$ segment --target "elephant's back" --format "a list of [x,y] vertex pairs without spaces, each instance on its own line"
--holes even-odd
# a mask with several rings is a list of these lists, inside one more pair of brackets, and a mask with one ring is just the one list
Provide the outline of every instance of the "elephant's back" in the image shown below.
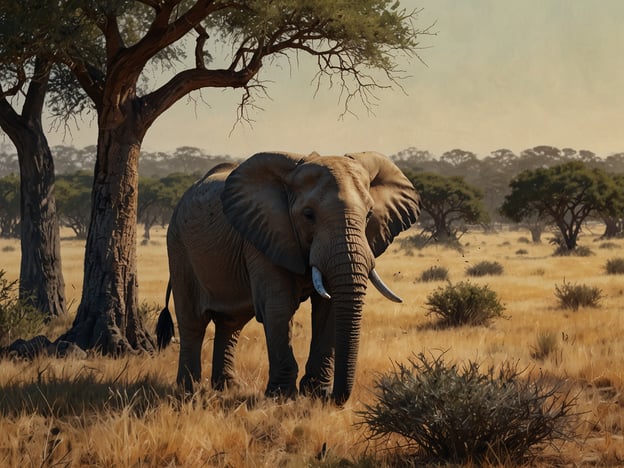
[[224,223],[225,219],[220,198],[227,178],[236,165],[229,163],[224,163],[216,166],[194,184],[183,194],[174,211],[169,228],[170,234],[174,234],[181,239],[187,237],[194,238],[196,231],[201,230],[206,235],[216,236],[223,233],[211,232],[215,229],[225,228]]

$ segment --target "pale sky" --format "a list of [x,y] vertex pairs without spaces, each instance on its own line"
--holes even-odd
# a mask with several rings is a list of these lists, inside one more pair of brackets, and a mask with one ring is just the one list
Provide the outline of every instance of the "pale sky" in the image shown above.
[[[591,150],[602,156],[624,151],[624,0],[402,0],[406,8],[423,8],[416,25],[423,28],[435,22],[436,36],[422,36],[420,54],[426,65],[414,60],[401,64],[409,78],[402,83],[407,95],[398,89],[377,92],[378,104],[371,116],[359,105],[354,106],[356,117],[349,115],[339,121],[342,109],[337,89],[322,88],[316,96],[311,81],[314,74],[313,64],[300,55],[299,65],[265,68],[260,77],[268,81],[269,98],[258,102],[264,110],[252,111],[253,125],[238,125],[232,132],[241,91],[223,90],[204,90],[201,95],[204,102],[190,103],[185,99],[162,115],[147,133],[143,148],[152,151],[170,151],[180,146],[196,146],[211,154],[229,154],[235,157],[246,157],[258,151],[281,150],[305,153],[340,154],[351,151],[375,150],[389,155],[411,146],[438,154],[454,148],[469,150],[483,156],[503,147],[517,152],[540,144]],[[50,143],[81,147],[96,143],[95,122],[84,121],[71,136],[49,133]]]

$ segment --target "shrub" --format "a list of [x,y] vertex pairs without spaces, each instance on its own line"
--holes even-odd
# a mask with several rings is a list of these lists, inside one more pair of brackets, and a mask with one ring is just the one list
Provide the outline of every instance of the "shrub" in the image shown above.
[[504,270],[503,266],[499,262],[493,261],[482,261],[466,269],[466,273],[468,276],[477,277],[489,275],[501,275]]
[[523,249],[519,249],[515,252],[516,254],[517,255],[528,255],[528,253],[529,253],[527,249],[525,249],[521,248]]
[[471,362],[463,366],[445,364],[442,356],[428,358],[421,353],[407,365],[398,364],[393,371],[379,377],[374,384],[376,400],[359,413],[374,440],[385,442],[397,435],[406,442],[403,446],[421,459],[412,459],[413,466],[421,466],[419,462],[450,463],[477,465],[526,462],[535,457],[537,451],[557,440],[571,440],[574,434],[572,428],[578,414],[572,412],[577,398],[561,391],[562,383],[554,383],[542,376],[524,377],[514,364],[504,363],[497,372],[492,366],[482,373],[479,363]]
[[439,281],[444,281],[448,280],[448,275],[449,273],[448,268],[440,266],[433,266],[422,272],[420,277],[420,281],[424,282]]
[[420,233],[405,238],[399,239],[399,244],[400,248],[407,250],[415,249],[419,250],[424,248],[432,242],[432,236]]
[[45,316],[25,301],[18,298],[17,285],[17,280],[11,282],[5,278],[5,271],[0,269],[0,346],[6,346],[14,339],[19,337],[28,338],[37,334],[43,327],[45,320]]
[[552,332],[542,332],[537,335],[536,343],[531,352],[531,358],[539,360],[543,360],[553,353],[558,350],[558,338],[556,333]]
[[7,245],[2,248],[2,252],[12,252],[16,250],[17,249],[13,246],[11,245]]
[[518,238],[518,242],[521,243],[531,244],[531,240],[526,237],[522,236]]
[[567,309],[571,309],[575,311],[580,307],[599,307],[602,296],[602,291],[596,287],[591,287],[584,284],[579,285],[567,283],[564,280],[561,286],[555,284],[555,296],[558,298],[561,308]]
[[607,274],[624,274],[624,258],[614,258],[608,260],[605,267]]
[[588,257],[594,254],[591,249],[585,246],[578,246],[572,250],[568,249],[565,245],[559,245],[552,254],[555,256],[567,256]]
[[483,325],[489,323],[493,318],[501,317],[504,307],[500,302],[496,293],[489,289],[487,285],[483,286],[474,285],[467,282],[461,282],[454,285],[450,283],[445,288],[439,287],[428,296],[426,304],[429,308],[427,315],[434,314],[439,316],[441,325],[449,326],[472,325]]
[[613,242],[603,242],[597,247],[600,249],[608,249],[610,250],[619,248],[619,245],[617,243]]

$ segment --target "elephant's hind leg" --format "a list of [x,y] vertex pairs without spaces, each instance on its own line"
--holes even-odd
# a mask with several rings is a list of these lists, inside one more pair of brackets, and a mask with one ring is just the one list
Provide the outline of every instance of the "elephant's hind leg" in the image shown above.
[[193,383],[201,381],[201,351],[202,345],[205,335],[208,320],[202,320],[202,323],[193,323],[190,327],[179,321],[180,348],[177,383],[183,387],[186,392],[193,392]]
[[185,392],[192,393],[193,389],[193,383],[201,380],[201,350],[207,326],[211,318],[209,314],[203,312],[200,305],[201,301],[199,288],[190,275],[178,274],[171,277],[180,342],[179,361],[177,379],[178,385],[182,386]]
[[213,364],[211,380],[213,388],[218,390],[222,390],[227,386],[236,385],[235,368],[235,354],[237,345],[241,330],[251,317],[235,321],[222,318],[214,318],[215,330],[213,356]]

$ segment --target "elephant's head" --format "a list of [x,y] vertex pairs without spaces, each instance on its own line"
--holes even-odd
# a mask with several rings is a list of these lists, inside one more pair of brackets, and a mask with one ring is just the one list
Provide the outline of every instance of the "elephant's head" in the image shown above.
[[420,207],[419,197],[411,183],[389,159],[377,153],[367,152],[335,156],[320,156],[315,153],[305,156],[282,153],[259,153],[244,162],[227,178],[222,199],[225,214],[235,229],[276,264],[298,275],[312,273],[317,293],[331,302],[331,309],[335,318],[335,360],[333,398],[340,403],[346,401],[351,392],[358,349],[360,320],[368,278],[389,298],[401,301],[385,287],[374,270],[374,259],[384,252],[395,236],[416,221]]

